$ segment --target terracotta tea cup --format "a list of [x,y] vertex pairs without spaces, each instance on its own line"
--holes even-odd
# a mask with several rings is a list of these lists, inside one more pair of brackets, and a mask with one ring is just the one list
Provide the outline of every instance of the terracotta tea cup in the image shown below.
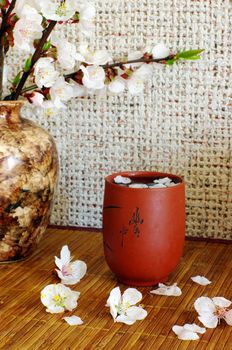
[[[106,177],[105,182],[105,186],[103,210],[103,231],[104,251],[106,260],[111,270],[116,276],[119,282],[127,285],[136,286],[150,286],[167,280],[170,273],[174,271],[178,264],[182,255],[185,235],[185,187],[183,179],[175,175],[155,172],[119,172]],[[133,182],[140,183],[152,183],[153,179],[168,177],[172,179],[176,184],[175,186],[162,188],[132,188],[114,183],[114,178],[119,175],[130,178]]]

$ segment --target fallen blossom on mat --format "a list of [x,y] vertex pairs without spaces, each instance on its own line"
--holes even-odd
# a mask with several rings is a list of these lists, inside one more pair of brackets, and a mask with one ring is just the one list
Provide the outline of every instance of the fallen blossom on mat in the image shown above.
[[231,305],[232,301],[228,300],[223,297],[215,297],[211,299],[212,298],[206,297],[200,297],[195,301],[194,306],[199,315],[198,319],[202,322],[205,327],[210,328],[216,328],[218,324],[219,324],[221,319],[224,319],[228,325],[232,326],[232,309],[230,310],[227,308]]
[[110,293],[106,306],[110,307],[110,312],[115,322],[121,322],[130,325],[134,324],[138,320],[143,320],[147,315],[147,311],[140,306],[134,306],[139,302],[140,302],[142,298],[142,294],[138,290],[134,288],[129,288],[121,295],[120,287],[115,287]]
[[131,183],[131,179],[130,178],[118,175],[118,177],[117,175],[114,179],[114,183],[119,184],[129,184]]
[[205,286],[210,284],[213,283],[206,278],[207,277],[202,276],[198,276],[200,275],[192,277],[191,276],[192,281],[198,284]]
[[198,333],[202,334],[205,333],[206,329],[198,326],[199,325],[193,324],[186,324],[183,326],[174,325],[172,328],[173,332],[178,336],[178,339],[183,340],[195,340],[199,339]]
[[166,286],[165,284],[161,283],[159,283],[158,286],[159,288],[155,290],[152,290],[150,293],[158,295],[175,296],[180,296],[182,293],[181,289],[177,286],[177,283],[174,283],[174,284],[170,286]]
[[61,313],[65,311],[66,310],[71,311],[77,307],[77,301],[79,297],[80,293],[75,291],[73,291],[69,288],[60,283],[61,284],[51,284],[45,287],[41,292],[41,301],[43,305],[47,307],[46,311],[50,313]]
[[56,271],[62,283],[68,285],[72,285],[78,283],[82,277],[86,274],[87,268],[87,267],[86,263],[80,260],[78,260],[71,262],[71,256],[70,251],[67,245],[66,245],[61,248],[60,258],[56,257],[55,258],[55,262],[56,266],[60,269],[56,269]]
[[80,317],[74,315],[69,317],[65,317],[63,318],[69,325],[73,326],[78,325],[82,325],[83,323],[83,322]]

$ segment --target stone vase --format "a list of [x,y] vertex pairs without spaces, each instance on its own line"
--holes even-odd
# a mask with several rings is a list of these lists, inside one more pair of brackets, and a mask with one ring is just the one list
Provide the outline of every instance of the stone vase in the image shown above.
[[[105,181],[105,189],[103,211],[103,229],[104,251],[106,260],[111,270],[116,276],[119,282],[127,285],[136,286],[150,286],[167,280],[170,274],[174,271],[178,264],[182,255],[185,236],[185,186],[183,180],[176,175],[153,172],[123,172],[108,176]],[[177,184],[173,187],[159,188],[131,188],[114,184],[114,178],[118,175],[128,177],[137,183],[151,183],[154,178],[160,178],[169,177]]]
[[58,170],[58,157],[55,144],[51,136],[43,129],[27,119],[21,118],[20,112],[23,102],[19,101],[2,101],[0,104],[0,262],[12,262],[26,257],[31,253],[38,243],[46,229],[49,222],[52,206],[54,192],[56,185]]

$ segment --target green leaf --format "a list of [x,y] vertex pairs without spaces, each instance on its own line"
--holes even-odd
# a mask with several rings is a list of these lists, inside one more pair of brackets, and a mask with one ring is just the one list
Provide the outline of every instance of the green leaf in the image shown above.
[[51,42],[49,41],[45,43],[43,47],[43,51],[47,51],[51,46]]
[[171,66],[172,65],[174,64],[176,60],[174,59],[169,59],[171,60],[167,60],[166,63],[166,64]]
[[30,56],[26,61],[24,67],[24,72],[28,72],[30,70],[32,61],[32,56]]
[[19,72],[15,77],[12,82],[13,85],[16,86],[17,86],[20,80],[21,74],[21,72]]
[[201,49],[197,50],[191,50],[185,51],[178,53],[178,57],[184,59],[190,59],[192,57],[196,57],[201,53],[205,50],[204,49]]
[[195,56],[189,57],[190,58],[185,58],[185,60],[197,60],[202,58],[198,55]]

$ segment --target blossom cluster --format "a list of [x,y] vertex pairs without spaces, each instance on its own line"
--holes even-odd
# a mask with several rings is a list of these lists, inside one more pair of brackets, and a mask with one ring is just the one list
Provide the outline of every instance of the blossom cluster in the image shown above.
[[[192,50],[174,54],[162,43],[146,49],[129,53],[126,57],[119,62],[114,61],[111,54],[105,48],[94,50],[88,43],[88,37],[94,33],[94,26],[96,11],[93,3],[87,0],[2,0],[0,4],[2,20],[0,32],[0,47],[4,41],[4,51],[6,55],[11,45],[28,55],[23,68],[13,79],[10,89],[11,93],[4,98],[12,100],[24,97],[35,106],[47,108],[64,108],[67,101],[75,97],[83,97],[105,91],[114,94],[122,93],[127,88],[131,94],[138,94],[143,91],[145,82],[152,74],[152,63],[154,62],[171,65],[180,59],[198,59],[202,50]],[[66,23],[76,24],[85,38],[83,42],[76,39],[77,45],[69,41],[61,32],[59,26]],[[0,85],[2,85],[3,77],[0,76]],[[0,86],[0,94],[3,88]],[[4,58],[0,64],[4,63]]]

